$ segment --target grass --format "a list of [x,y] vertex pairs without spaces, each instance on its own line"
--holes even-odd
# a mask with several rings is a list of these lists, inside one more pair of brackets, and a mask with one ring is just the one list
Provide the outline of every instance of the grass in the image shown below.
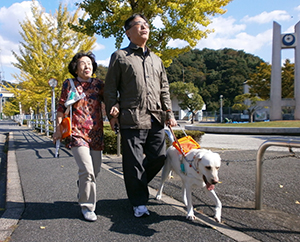
[[244,123],[201,123],[196,125],[199,126],[213,126],[232,127],[250,127],[248,128],[255,127],[269,128],[276,127],[281,127],[288,128],[286,127],[296,128],[300,127],[300,120],[284,120],[280,121],[276,121],[262,122]]

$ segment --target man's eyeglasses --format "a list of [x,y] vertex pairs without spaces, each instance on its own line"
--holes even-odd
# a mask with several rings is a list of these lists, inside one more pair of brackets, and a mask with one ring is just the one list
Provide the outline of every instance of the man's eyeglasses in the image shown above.
[[149,24],[145,21],[144,22],[140,21],[136,21],[138,22],[133,22],[128,29],[129,29],[136,25],[144,26],[145,28],[149,28]]

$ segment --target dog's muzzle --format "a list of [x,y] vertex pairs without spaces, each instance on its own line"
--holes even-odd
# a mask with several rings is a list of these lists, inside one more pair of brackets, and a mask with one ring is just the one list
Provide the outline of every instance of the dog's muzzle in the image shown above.
[[212,190],[215,188],[215,184],[219,183],[218,182],[217,180],[213,179],[210,184],[209,182],[208,182],[205,175],[203,175],[203,179],[206,185],[207,190],[211,191]]

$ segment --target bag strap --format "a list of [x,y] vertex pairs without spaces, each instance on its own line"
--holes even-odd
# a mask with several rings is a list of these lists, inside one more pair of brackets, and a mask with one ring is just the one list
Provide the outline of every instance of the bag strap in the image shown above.
[[[69,113],[71,118],[72,113],[71,113],[72,111],[72,105],[68,105],[66,110],[64,114],[65,114],[65,117],[69,115]],[[73,81],[73,79],[69,78],[68,80],[71,86],[70,90],[68,91],[71,91],[73,89],[77,90]]]
[[[72,104],[68,105],[68,106],[64,114],[65,114],[66,117],[68,114],[69,114],[71,126],[71,131],[72,129],[72,107],[73,105]],[[75,85],[72,79],[69,78],[68,80],[69,80],[71,87],[71,89],[76,89]],[[72,136],[72,132],[70,136],[71,138]]]
[[72,139],[72,105],[70,105],[70,118],[71,128],[71,132],[70,136]]
[[[72,108],[73,104],[71,104],[70,106],[69,104],[70,110],[70,116],[71,130],[72,130]],[[77,90],[73,81],[74,80],[70,78],[69,81],[71,85],[71,89],[73,89]],[[72,131],[71,133],[70,137],[72,137]]]
[[75,85],[73,81],[74,80],[70,78],[68,79],[70,83],[72,88],[75,89],[76,89]]

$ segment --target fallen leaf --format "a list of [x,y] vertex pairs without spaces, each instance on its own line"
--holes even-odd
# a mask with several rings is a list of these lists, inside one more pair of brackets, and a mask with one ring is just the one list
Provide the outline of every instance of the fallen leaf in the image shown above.
[[199,209],[199,210],[196,209],[197,212],[203,214],[204,213],[203,210]]

